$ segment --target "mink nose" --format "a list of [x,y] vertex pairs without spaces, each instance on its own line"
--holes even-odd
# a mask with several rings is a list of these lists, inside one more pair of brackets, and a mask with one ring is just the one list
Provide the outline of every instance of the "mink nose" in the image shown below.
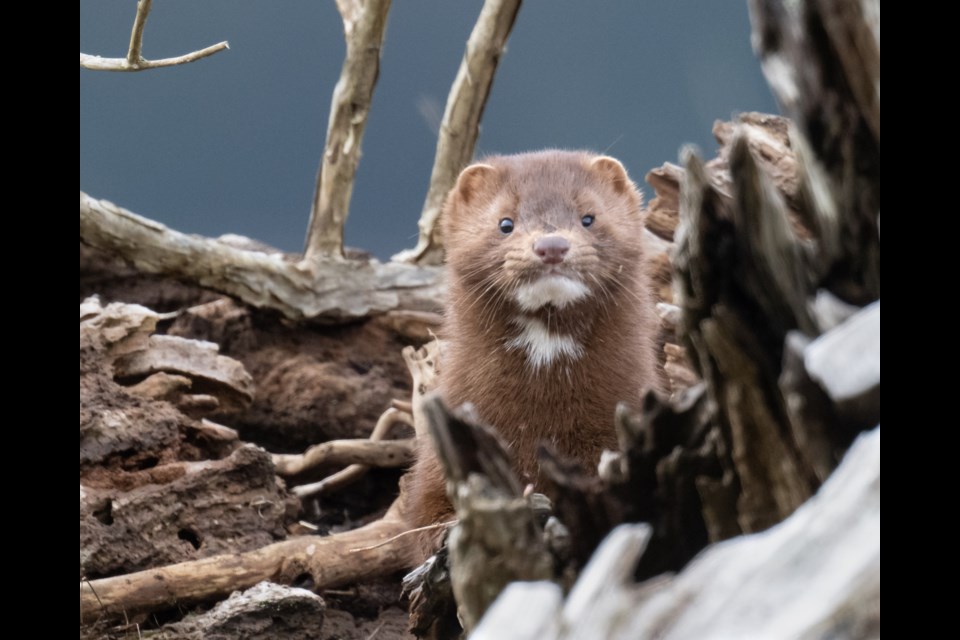
[[569,240],[557,235],[547,235],[536,240],[533,245],[533,250],[545,264],[557,264],[562,262],[570,248]]

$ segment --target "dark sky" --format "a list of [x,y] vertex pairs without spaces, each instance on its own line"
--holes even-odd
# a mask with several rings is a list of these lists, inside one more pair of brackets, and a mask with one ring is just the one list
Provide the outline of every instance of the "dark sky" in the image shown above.
[[[205,0],[201,2],[156,2],[146,27],[144,54],[148,59],[175,56],[227,39],[232,49],[190,65],[135,73],[80,72],[80,189],[187,232],[212,236],[237,232],[289,251],[301,250],[328,117],[331,92],[338,77],[344,50],[341,23],[332,0],[268,2]],[[746,2],[687,0],[614,1],[528,0],[523,4],[495,80],[482,125],[478,155],[554,147],[602,150],[621,159],[639,183],[648,169],[676,159],[680,145],[693,142],[713,155],[712,122],[742,111],[776,109],[750,48]],[[435,152],[435,131],[468,36],[482,3],[478,0],[394,0],[346,232],[348,244],[370,250],[382,259],[413,244]],[[80,51],[113,58],[124,56],[135,7],[129,0],[80,3]]]

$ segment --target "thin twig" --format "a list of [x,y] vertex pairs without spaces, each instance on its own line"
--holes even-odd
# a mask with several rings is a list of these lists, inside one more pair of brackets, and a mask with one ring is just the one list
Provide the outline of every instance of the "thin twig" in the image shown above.
[[[92,593],[96,599],[99,606],[102,611],[104,609],[103,604],[99,596],[88,578],[84,577],[81,581],[81,585],[86,583]],[[82,622],[82,615],[81,617],[81,624]]]
[[448,527],[455,525],[460,521],[456,518],[445,522],[436,523],[412,529],[407,530],[380,542],[369,546],[350,549],[351,553],[356,552],[369,551],[384,546],[404,537],[411,534]]
[[132,66],[128,64],[125,58],[106,58],[80,53],[80,66],[90,70],[105,71],[133,72],[156,68],[174,66],[192,62],[211,55],[225,49],[230,49],[227,40],[209,47],[182,56],[155,60],[142,60],[138,65]]
[[386,621],[382,621],[367,637],[366,640],[372,640],[379,633],[386,623]]
[[139,0],[135,19],[131,34],[130,42],[127,57],[127,63],[132,66],[138,65],[142,59],[142,53],[143,33],[148,16],[152,6],[152,0]]
[[156,60],[147,60],[142,57],[143,34],[147,18],[151,9],[152,0],[139,0],[135,19],[131,33],[128,51],[125,58],[105,58],[98,56],[80,53],[80,66],[91,70],[132,72],[162,67],[174,66],[191,62],[214,54],[229,47],[228,41],[224,41],[197,51],[181,56]]

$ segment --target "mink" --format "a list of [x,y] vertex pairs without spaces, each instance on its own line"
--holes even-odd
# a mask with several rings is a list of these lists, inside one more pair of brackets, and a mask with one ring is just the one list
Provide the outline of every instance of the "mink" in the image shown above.
[[[654,341],[656,327],[651,290],[645,270],[642,196],[620,162],[606,155],[551,150],[508,156],[489,157],[464,169],[446,200],[442,214],[442,230],[447,253],[448,297],[442,334],[444,342],[440,363],[440,392],[449,407],[471,403],[480,419],[494,428],[512,452],[515,470],[523,482],[541,485],[536,450],[541,443],[595,471],[602,449],[616,449],[613,415],[618,401],[638,402],[644,389],[659,388]],[[408,523],[415,528],[453,518],[441,468],[430,443],[421,443],[411,475]],[[430,553],[439,536],[423,540],[414,564]]]

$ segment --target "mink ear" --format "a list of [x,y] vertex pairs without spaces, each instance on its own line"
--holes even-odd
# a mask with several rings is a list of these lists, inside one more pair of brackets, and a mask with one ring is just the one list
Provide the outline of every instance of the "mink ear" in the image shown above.
[[618,194],[623,194],[631,189],[632,184],[623,165],[617,160],[608,156],[600,156],[593,159],[590,163],[589,167],[591,172],[600,177],[606,183],[612,186]]
[[455,189],[464,203],[468,204],[479,196],[492,190],[499,182],[498,169],[488,164],[479,163],[467,167],[460,173]]

